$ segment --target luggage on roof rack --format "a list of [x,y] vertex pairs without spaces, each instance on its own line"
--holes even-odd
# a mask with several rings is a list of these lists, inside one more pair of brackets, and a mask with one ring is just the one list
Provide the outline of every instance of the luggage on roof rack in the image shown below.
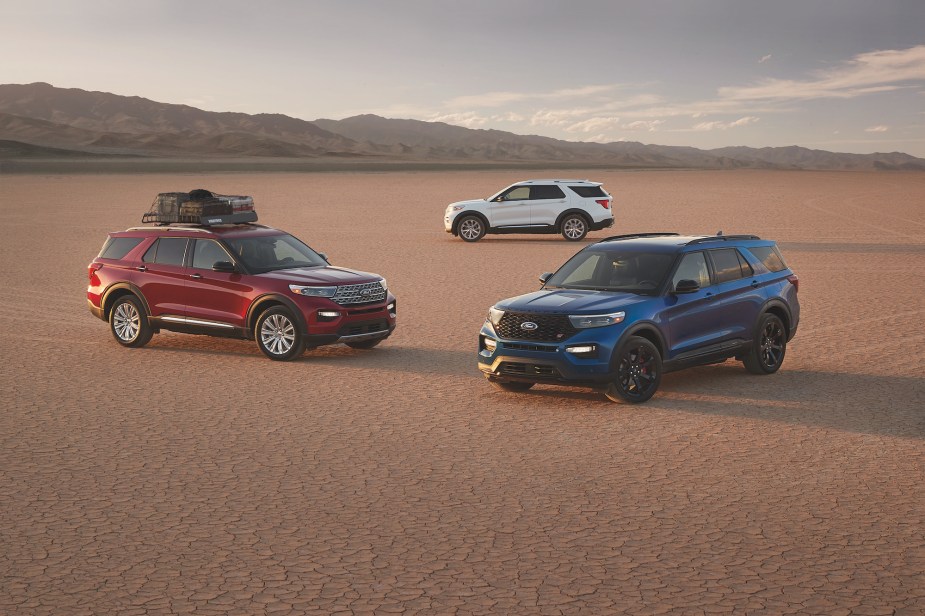
[[206,225],[257,222],[257,217],[252,197],[239,195],[220,195],[204,189],[196,189],[189,192],[170,192],[158,194],[148,212],[143,215],[142,223],[190,223]]

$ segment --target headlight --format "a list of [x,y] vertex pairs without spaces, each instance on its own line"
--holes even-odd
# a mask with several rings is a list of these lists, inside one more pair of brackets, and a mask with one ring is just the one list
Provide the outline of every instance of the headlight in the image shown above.
[[379,284],[382,286],[383,290],[388,290],[387,280],[384,278],[379,281]]
[[492,325],[497,326],[504,314],[504,311],[496,308],[492,306],[489,311],[488,318]]
[[623,321],[625,317],[625,312],[621,312],[599,315],[570,315],[569,319],[573,327],[580,329],[600,327],[607,326],[619,323]]
[[294,293],[305,296],[320,297],[333,297],[337,290],[336,286],[325,287],[311,286],[289,285],[290,290]]
[[459,211],[465,209],[466,205],[452,205],[448,207],[448,211],[454,212]]

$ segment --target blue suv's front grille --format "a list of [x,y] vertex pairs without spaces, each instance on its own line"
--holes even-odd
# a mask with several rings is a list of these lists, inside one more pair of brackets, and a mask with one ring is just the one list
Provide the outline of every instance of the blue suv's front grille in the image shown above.
[[[496,333],[502,338],[512,340],[524,340],[548,342],[560,342],[574,335],[577,331],[571,324],[567,315],[539,314],[511,312],[506,311],[496,328]],[[525,327],[524,324],[532,324]]]

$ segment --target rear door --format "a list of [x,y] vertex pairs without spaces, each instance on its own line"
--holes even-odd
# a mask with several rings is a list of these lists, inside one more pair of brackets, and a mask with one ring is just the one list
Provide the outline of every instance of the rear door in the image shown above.
[[566,200],[566,196],[561,187],[557,185],[535,185],[531,187],[530,211],[531,221],[531,225],[554,225],[559,215],[565,207]]
[[531,224],[531,215],[530,186],[513,186],[494,199],[490,205],[489,209],[490,223],[492,227],[519,226],[527,226]]
[[678,355],[695,354],[700,349],[715,344],[718,340],[720,327],[715,310],[715,290],[712,283],[706,252],[699,251],[685,254],[673,274],[669,291],[673,291],[681,280],[694,280],[700,285],[700,289],[694,293],[670,294],[666,297],[666,314],[669,325],[669,359],[675,359]]
[[184,237],[159,237],[146,251],[137,266],[134,281],[144,295],[153,316],[175,315],[180,316],[185,315],[185,292],[187,275],[184,262],[189,239]]
[[751,266],[735,247],[708,250],[713,271],[716,291],[715,309],[719,322],[718,341],[748,341],[752,339],[759,312],[766,298],[766,294],[760,285]]
[[194,319],[202,322],[194,324],[206,326],[220,327],[227,326],[244,327],[247,308],[253,293],[253,287],[247,283],[249,276],[238,273],[216,272],[211,269],[217,261],[235,262],[232,257],[219,242],[213,239],[204,239],[196,238],[192,243],[186,288],[186,314],[190,323]]

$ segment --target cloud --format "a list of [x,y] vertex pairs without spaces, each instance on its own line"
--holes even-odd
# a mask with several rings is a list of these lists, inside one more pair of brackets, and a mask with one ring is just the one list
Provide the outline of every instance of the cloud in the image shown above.
[[901,89],[903,83],[913,81],[925,81],[925,44],[907,49],[874,51],[857,55],[839,66],[815,72],[813,78],[804,80],[776,79],[765,79],[755,85],[721,87],[718,92],[720,99],[738,101],[765,101],[804,100],[824,98],[851,98],[867,94]]
[[560,89],[547,92],[492,92],[474,95],[466,95],[453,98],[444,102],[444,106],[448,108],[490,108],[528,101],[557,100],[565,100],[577,98],[584,98],[608,94],[624,86],[620,84],[607,84],[605,85],[592,85],[574,88]]
[[615,129],[637,131],[641,130],[648,131],[655,131],[665,122],[662,120],[640,120],[629,122],[621,122],[620,117],[593,117],[572,124],[566,127],[564,131],[572,133],[589,133],[599,131],[611,131]]
[[877,126],[872,126],[865,129],[864,128],[865,132],[869,132],[880,133],[889,131],[889,126],[885,125],[875,125]]
[[523,122],[526,118],[518,113],[512,112],[508,112],[508,113],[492,115],[490,118],[492,121],[503,122]]
[[718,121],[702,122],[695,125],[689,130],[701,132],[703,131],[722,130],[744,126],[757,122],[760,118],[753,116],[746,116],[733,121],[728,122]]
[[759,59],[758,63],[760,64],[764,63],[772,58],[772,54],[767,54]]
[[468,128],[476,128],[481,127],[488,123],[489,117],[481,116],[474,112],[462,112],[464,113],[434,114],[427,118],[427,121],[436,122],[441,122],[461,126]]

